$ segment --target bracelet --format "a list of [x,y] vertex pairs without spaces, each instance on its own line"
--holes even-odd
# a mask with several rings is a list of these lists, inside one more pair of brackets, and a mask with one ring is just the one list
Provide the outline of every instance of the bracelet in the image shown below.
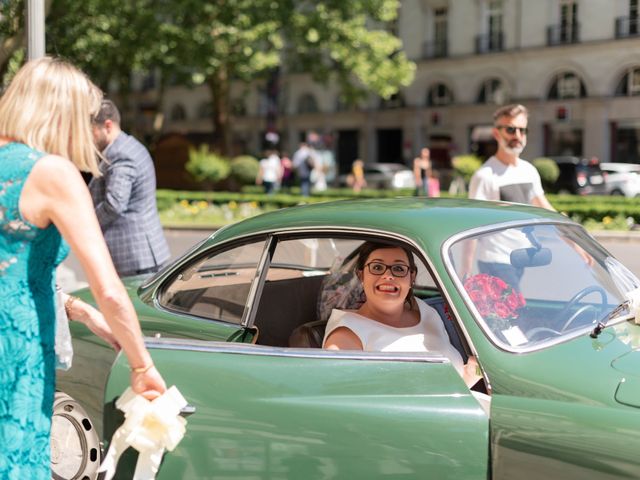
[[73,296],[69,295],[64,305],[65,312],[67,316],[68,319],[71,319],[70,311],[73,304],[76,300],[79,300],[78,297]]
[[145,373],[151,369],[154,365],[155,364],[151,363],[147,366],[139,367],[135,368],[131,368],[131,372],[140,374]]

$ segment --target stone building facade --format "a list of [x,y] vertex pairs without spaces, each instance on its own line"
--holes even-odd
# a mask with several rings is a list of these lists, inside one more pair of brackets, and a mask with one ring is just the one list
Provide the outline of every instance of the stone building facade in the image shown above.
[[[409,162],[422,146],[431,146],[436,163],[446,168],[451,155],[474,152],[487,156],[493,147],[490,138],[491,116],[497,105],[514,102],[525,104],[531,111],[529,143],[524,157],[533,158],[545,155],[564,155],[597,156],[603,161],[640,162],[640,26],[638,0],[402,0],[397,21],[391,26],[401,38],[407,55],[418,65],[414,82],[388,101],[373,96],[357,108],[347,108],[341,103],[339,90],[331,85],[319,85],[303,74],[282,74],[279,83],[277,127],[283,148],[292,151],[308,131],[318,131],[333,150],[342,171],[346,170],[358,156],[368,162],[380,161]],[[253,85],[234,85],[235,114],[233,121],[234,141],[237,151],[259,152],[264,136],[269,98],[264,82]],[[211,129],[208,117],[208,93],[206,89],[169,88],[164,101],[164,133],[203,134]]]

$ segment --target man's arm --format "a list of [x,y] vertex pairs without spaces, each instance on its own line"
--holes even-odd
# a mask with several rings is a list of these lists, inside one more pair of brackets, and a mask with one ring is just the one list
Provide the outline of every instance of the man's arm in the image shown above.
[[534,197],[531,201],[532,205],[547,209],[552,211],[556,211],[555,209],[550,203],[547,199],[545,195],[544,194],[539,196]]
[[95,205],[95,209],[101,228],[104,230],[112,223],[118,219],[127,210],[133,186],[136,176],[136,169],[133,161],[130,157],[123,156],[109,161],[104,176],[105,187],[104,198],[99,203]]

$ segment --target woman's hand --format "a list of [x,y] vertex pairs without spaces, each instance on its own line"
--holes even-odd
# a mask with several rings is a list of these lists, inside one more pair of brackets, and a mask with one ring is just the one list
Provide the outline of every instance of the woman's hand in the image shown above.
[[134,392],[143,396],[148,400],[152,400],[162,395],[166,390],[166,384],[154,365],[148,371],[140,373],[131,372],[131,387]]

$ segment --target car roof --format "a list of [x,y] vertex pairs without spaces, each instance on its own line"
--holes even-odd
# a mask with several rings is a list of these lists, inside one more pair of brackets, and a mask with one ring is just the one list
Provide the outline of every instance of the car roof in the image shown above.
[[287,208],[250,218],[227,227],[215,235],[216,242],[261,232],[304,228],[313,229],[331,228],[344,229],[358,229],[399,234],[413,239],[419,243],[435,247],[451,236],[469,229],[511,221],[568,221],[567,217],[555,212],[527,205],[464,199],[403,197],[391,199],[345,200]]

